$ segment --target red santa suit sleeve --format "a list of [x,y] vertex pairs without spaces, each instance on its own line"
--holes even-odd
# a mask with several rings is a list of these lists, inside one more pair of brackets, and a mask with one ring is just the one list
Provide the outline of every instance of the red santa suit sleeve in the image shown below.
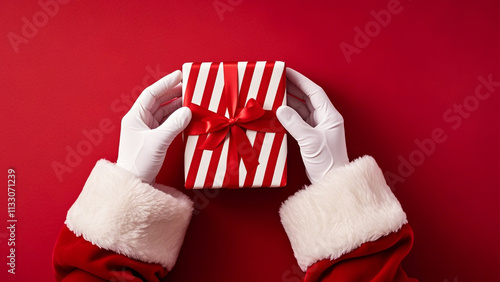
[[134,175],[105,160],[100,160],[93,169],[79,196],[67,213],[67,218],[54,248],[53,263],[56,279],[60,281],[158,281],[170,271],[176,262],[193,210],[193,203],[187,196],[172,188],[161,185],[152,186],[144,183]]
[[329,172],[322,180],[299,191],[284,202],[280,209],[280,217],[291,244],[294,254],[301,269],[306,272],[304,281],[415,281],[407,277],[401,266],[401,262],[411,249],[413,241],[413,232],[407,221],[406,215],[398,201],[386,183],[382,171],[372,157],[364,156],[342,167]]

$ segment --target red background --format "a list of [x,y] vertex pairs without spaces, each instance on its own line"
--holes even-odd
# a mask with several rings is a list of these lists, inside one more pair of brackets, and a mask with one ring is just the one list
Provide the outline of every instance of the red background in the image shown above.
[[[403,265],[410,275],[424,281],[493,281],[499,279],[500,254],[499,213],[499,87],[494,87],[488,99],[473,99],[479,76],[500,81],[499,58],[499,1],[445,1],[401,0],[402,12],[392,15],[390,22],[379,30],[372,26],[370,42],[347,60],[339,46],[343,42],[354,45],[355,27],[363,28],[374,19],[370,11],[386,9],[390,0],[333,2],[220,0],[232,7],[219,17],[212,0],[200,1],[123,2],[119,1],[69,1],[44,23],[41,6],[35,1],[3,1],[0,11],[1,151],[1,165],[4,187],[1,192],[2,226],[6,225],[7,168],[15,168],[17,183],[16,276],[7,274],[7,229],[0,229],[1,251],[0,281],[46,281],[52,279],[51,252],[66,212],[78,195],[95,162],[102,157],[116,162],[121,118],[130,106],[119,101],[121,95],[137,95],[139,90],[153,82],[146,69],[158,69],[164,74],[180,68],[185,61],[282,60],[323,87],[345,119],[348,150],[351,159],[366,154],[373,155],[384,171],[402,177],[393,186],[415,231],[415,246]],[[198,192],[186,191],[197,203],[198,213],[194,215],[177,263],[165,281],[296,281],[301,276],[278,216],[279,204],[307,182],[296,143],[289,138],[289,185],[282,189],[251,189]],[[51,165],[56,162],[66,165],[67,146],[76,149],[86,138],[82,131],[99,128],[99,123],[108,119],[113,127],[74,168],[59,180]],[[178,139],[169,152],[158,181],[182,189],[182,144]],[[425,157],[419,159],[417,142],[432,137],[432,131],[440,128],[447,138]],[[9,40],[10,32],[22,37],[23,17],[32,22],[35,14],[41,26],[15,49]],[[417,163],[410,174],[397,172],[402,158],[408,160],[411,155]],[[469,102],[465,114],[454,113],[454,106]]]

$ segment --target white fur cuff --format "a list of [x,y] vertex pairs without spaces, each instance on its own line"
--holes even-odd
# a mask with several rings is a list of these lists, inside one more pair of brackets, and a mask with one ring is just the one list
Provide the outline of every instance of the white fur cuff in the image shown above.
[[158,188],[165,192],[160,191],[145,183],[127,171],[106,160],[100,160],[93,169],[80,195],[68,212],[65,223],[75,234],[100,247],[144,262],[161,264],[169,270],[175,265],[193,210],[193,203],[187,196],[172,188],[161,185]]
[[319,182],[299,191],[284,202],[280,209],[281,221],[287,234],[296,258],[300,267],[304,272],[312,264],[323,259],[335,259],[357,248],[363,243],[374,241],[383,236],[400,229],[403,224],[407,223],[406,215],[397,199],[387,185],[383,175],[375,160],[369,156],[364,156],[343,167],[330,172]]

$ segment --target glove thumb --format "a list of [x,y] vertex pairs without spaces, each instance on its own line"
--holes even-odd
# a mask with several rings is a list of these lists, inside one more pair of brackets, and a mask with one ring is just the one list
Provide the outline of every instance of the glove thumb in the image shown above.
[[185,129],[191,120],[192,114],[190,109],[186,107],[181,107],[175,111],[159,126],[154,130],[158,136],[166,146],[169,146],[170,144],[177,135]]
[[281,106],[276,110],[276,115],[278,119],[283,126],[292,136],[292,137],[298,141],[308,136],[311,129],[312,129],[310,125],[305,122],[295,110],[288,106]]

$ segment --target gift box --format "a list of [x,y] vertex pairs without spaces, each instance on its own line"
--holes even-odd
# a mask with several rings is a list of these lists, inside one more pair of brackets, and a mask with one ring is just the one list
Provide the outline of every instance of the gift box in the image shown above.
[[282,187],[286,185],[286,167],[287,143],[286,132],[277,119],[275,113],[278,107],[286,104],[285,86],[286,82],[284,62],[271,62],[260,61],[256,62],[186,63],[182,67],[183,77],[183,105],[190,108],[193,114],[192,120],[184,132],[185,149],[184,160],[185,184],[186,189],[207,188],[273,187]]

